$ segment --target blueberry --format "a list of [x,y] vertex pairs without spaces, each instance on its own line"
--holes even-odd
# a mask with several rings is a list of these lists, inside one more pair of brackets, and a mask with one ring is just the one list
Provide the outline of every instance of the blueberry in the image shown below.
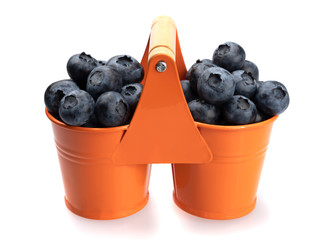
[[245,60],[246,55],[244,50],[241,46],[236,43],[232,42],[226,42],[226,43],[219,45],[217,49],[214,51],[213,58],[213,63],[221,67],[226,69],[230,72],[237,70],[242,68]]
[[259,110],[258,108],[257,110],[257,114],[255,122],[258,123],[256,122],[261,122],[268,119],[269,117],[264,114],[260,111]]
[[94,128],[98,128],[101,127],[101,126],[97,119],[95,114],[93,113],[85,124],[82,125],[82,127]]
[[256,81],[257,85],[257,89],[260,87],[263,81],[258,80]]
[[63,80],[57,81],[49,85],[46,90],[44,95],[44,99],[47,110],[56,118],[60,117],[59,116],[59,105],[61,100],[65,95],[74,90],[78,90],[79,88],[75,82],[70,79],[67,79]]
[[109,91],[115,91],[119,92],[121,91],[122,83],[122,78],[120,73],[114,69],[108,66],[98,66],[92,70],[88,77],[86,89],[92,96],[95,100],[103,93]]
[[246,60],[245,59],[242,69],[243,70],[251,74],[254,79],[259,80],[259,70],[257,66],[253,62]]
[[252,79],[252,76],[243,70],[236,70],[232,72],[231,73],[234,79],[235,83],[236,83],[244,79]]
[[187,72],[186,77],[187,80],[190,80],[190,84],[191,88],[194,92],[197,92],[197,83],[200,76],[203,72],[205,70],[208,68],[217,66],[215,65],[214,65],[212,61],[209,59],[204,59],[202,60],[198,59],[191,67]]
[[282,83],[275,81],[265,81],[260,84],[260,85],[255,96],[255,101],[258,108],[261,111],[265,114],[270,116],[274,116],[280,114],[285,111],[289,104],[289,96],[288,92],[286,88]]
[[128,55],[118,55],[113,57],[107,61],[107,65],[117,70],[122,76],[123,81],[123,85],[125,85],[133,83],[140,83],[142,80],[144,76],[144,70],[141,64],[134,58]]
[[257,111],[255,104],[249,99],[243,96],[239,95],[234,95],[229,101],[225,103],[222,109],[222,113],[226,123],[233,125],[241,125],[245,124],[254,123],[256,119]]
[[97,100],[96,104],[95,109],[96,116],[99,122],[105,127],[111,127],[120,126],[126,124],[129,119],[130,113],[129,105],[122,95],[118,92],[110,91],[111,92],[106,92],[101,95],[100,96]]
[[140,98],[143,89],[143,85],[139,83],[135,83],[133,84],[129,84],[122,87],[121,94],[127,102],[129,104],[131,113],[134,113],[135,110]]
[[224,69],[219,67],[212,67],[214,68],[209,68],[203,72],[199,79],[197,86],[199,97],[211,104],[218,105],[223,103],[229,100],[233,95],[235,91],[235,82],[231,73]]
[[98,66],[106,66],[107,65],[107,61],[103,60],[98,60]]
[[211,59],[203,59],[199,61],[206,65],[211,65],[216,66],[215,63],[214,65]]
[[203,100],[199,99],[197,99],[188,103],[189,108],[194,120],[200,122],[210,124],[216,124],[218,120],[220,112],[218,108],[215,106],[207,103]]
[[235,94],[236,95],[242,95],[248,98],[253,99],[257,89],[257,83],[256,81],[251,74],[243,70],[237,70],[233,72],[232,73],[233,77],[236,83]]
[[65,123],[72,126],[79,126],[83,125],[90,119],[92,114],[94,114],[94,107],[95,103],[93,98],[92,98],[90,94],[83,90],[74,90],[64,96],[60,102],[59,110],[59,114],[64,123]]
[[191,84],[189,80],[181,80],[181,86],[185,97],[187,102],[189,102],[196,99],[197,98],[198,98],[196,93],[191,89]]
[[67,65],[67,71],[70,77],[71,78],[76,82],[81,89],[85,90],[88,76],[93,69],[98,66],[98,64],[97,60],[92,57],[84,52],[83,53],[74,55],[68,60]]

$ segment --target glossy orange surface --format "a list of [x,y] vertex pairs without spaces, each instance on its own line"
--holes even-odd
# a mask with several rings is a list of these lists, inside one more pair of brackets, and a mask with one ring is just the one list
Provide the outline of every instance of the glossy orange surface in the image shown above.
[[220,126],[197,123],[198,127],[202,135],[212,150],[213,158],[212,162],[207,164],[172,164],[174,187],[174,199],[177,205],[184,210],[190,213],[201,217],[215,219],[228,219],[237,218],[245,215],[252,211],[255,206],[257,189],[270,136],[273,123],[277,118],[276,116],[268,120],[258,123],[238,126]]
[[[156,19],[153,23],[150,36],[146,50],[141,62],[146,70],[146,75],[143,81],[144,88],[136,110],[126,133],[117,148],[113,157],[116,164],[177,163],[207,163],[211,161],[212,155],[210,150],[200,133],[193,119],[184,96],[180,82],[185,76],[186,70],[175,25],[169,17],[162,16]],[[155,67],[160,60],[166,63],[167,69],[163,72],[158,72]]]
[[151,165],[146,164],[132,165],[124,165],[118,166],[113,164],[112,159],[112,154],[119,143],[128,126],[123,126],[111,128],[94,128],[74,127],[68,126],[52,117],[46,109],[46,113],[52,124],[60,165],[65,191],[65,199],[67,207],[73,212],[83,217],[95,219],[113,219],[127,216],[136,212],[143,208],[148,203],[148,189],[151,167]]

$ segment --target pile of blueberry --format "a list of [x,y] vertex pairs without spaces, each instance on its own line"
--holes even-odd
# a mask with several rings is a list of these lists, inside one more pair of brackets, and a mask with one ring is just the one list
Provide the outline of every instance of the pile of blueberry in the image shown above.
[[71,126],[96,127],[111,127],[124,125],[129,123],[139,100],[143,87],[140,83],[144,76],[144,70],[140,63],[134,58],[128,55],[121,55],[115,56],[106,61],[100,61],[83,52],[83,53],[74,55],[67,61],[67,71],[70,79],[61,80],[53,83],[46,89],[44,96],[45,105],[49,113],[56,118]]
[[[239,125],[260,122],[285,111],[289,104],[289,95],[287,89],[282,83],[275,81],[260,81],[258,68],[253,62],[246,60],[245,50],[238,44],[230,41],[220,45],[214,52],[212,60],[208,59],[198,60],[191,66],[186,75],[186,80],[181,81],[182,88],[191,113],[195,121],[211,124],[226,125]],[[84,52],[72,56],[67,63],[67,71],[70,78],[52,83],[45,91],[44,99],[47,110],[56,118],[71,126],[96,127],[113,127],[128,124],[132,117],[142,93],[143,87],[140,83],[144,76],[144,69],[136,59],[128,55],[118,55],[111,58],[107,61],[97,60]]]
[[211,124],[224,125],[239,125],[260,122],[285,111],[289,104],[289,95],[285,86],[281,83],[277,81],[260,81],[258,68],[253,62],[246,60],[246,55],[244,50],[239,44],[232,42],[227,42],[220,45],[214,52],[212,60],[208,59],[198,60],[191,66],[186,75],[186,80],[181,81],[182,88],[192,115],[195,121]]

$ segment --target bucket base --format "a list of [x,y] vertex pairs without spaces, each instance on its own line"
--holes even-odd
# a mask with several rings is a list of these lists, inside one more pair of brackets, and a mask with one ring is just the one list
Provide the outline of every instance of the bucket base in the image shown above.
[[176,205],[181,209],[193,215],[204,218],[218,220],[227,220],[232,219],[239,218],[248,214],[252,211],[254,210],[256,203],[256,197],[253,203],[250,207],[239,213],[228,213],[230,214],[222,213],[215,213],[209,212],[193,209],[180,202],[176,197],[175,192],[173,192],[173,198]]
[[65,195],[65,198],[64,196],[66,206],[70,211],[79,216],[90,219],[101,220],[108,220],[121,218],[129,216],[141,210],[145,207],[148,202],[149,198],[149,193],[148,193],[144,200],[138,205],[134,208],[115,212],[99,212],[93,213],[92,211],[88,210],[80,210],[76,208],[73,207],[68,201]]

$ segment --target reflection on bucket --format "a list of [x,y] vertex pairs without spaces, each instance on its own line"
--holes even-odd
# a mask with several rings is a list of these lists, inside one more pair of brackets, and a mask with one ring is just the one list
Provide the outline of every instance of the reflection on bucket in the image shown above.
[[190,213],[201,217],[215,219],[231,219],[240,217],[246,215],[254,209],[256,201],[256,195],[261,172],[270,136],[273,123],[277,118],[276,116],[259,123],[237,126],[220,126],[197,123],[200,132],[211,149],[213,156],[213,162],[206,164],[172,164],[174,187],[174,199],[176,204],[184,210]]
[[88,218],[97,219],[111,219],[123,217],[133,214],[143,208],[148,203],[148,188],[151,168],[151,164],[129,165],[114,165],[112,161],[112,155],[128,126],[123,126],[111,128],[94,128],[72,127],[68,126],[52,117],[46,109],[46,114],[51,121],[55,139],[65,191],[65,199],[66,205],[70,210],[78,215]]

